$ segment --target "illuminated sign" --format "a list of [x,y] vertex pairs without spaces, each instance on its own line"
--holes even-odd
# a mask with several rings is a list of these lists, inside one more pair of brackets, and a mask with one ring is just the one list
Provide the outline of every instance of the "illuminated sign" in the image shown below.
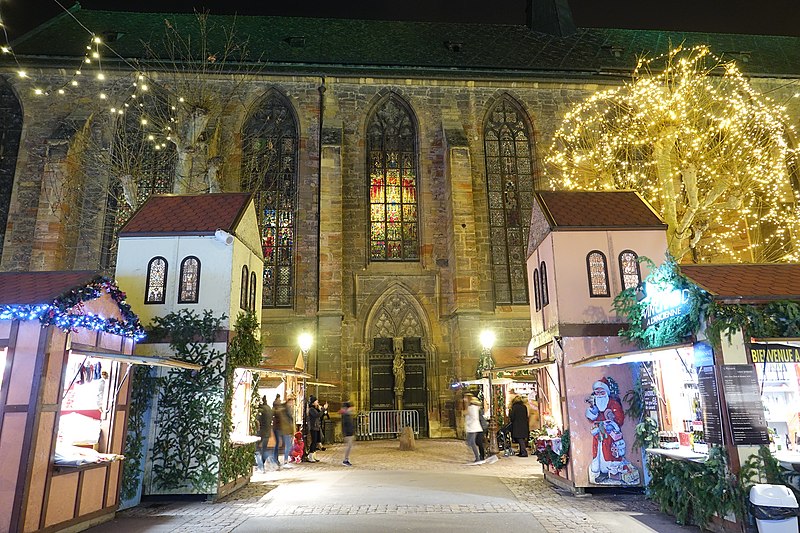
[[753,344],[748,346],[752,363],[800,363],[800,348],[781,344]]
[[645,298],[646,307],[642,315],[642,330],[671,318],[684,315],[688,313],[690,309],[690,291],[686,289],[658,290],[648,287],[646,300]]

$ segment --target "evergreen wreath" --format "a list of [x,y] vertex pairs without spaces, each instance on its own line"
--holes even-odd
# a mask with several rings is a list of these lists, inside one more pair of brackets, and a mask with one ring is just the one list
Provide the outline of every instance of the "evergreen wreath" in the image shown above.
[[565,430],[561,437],[561,448],[560,453],[556,453],[552,448],[552,441],[548,441],[545,445],[544,449],[535,448],[534,453],[541,464],[546,467],[553,467],[557,473],[564,469],[568,463],[569,459],[570,435],[570,430]]

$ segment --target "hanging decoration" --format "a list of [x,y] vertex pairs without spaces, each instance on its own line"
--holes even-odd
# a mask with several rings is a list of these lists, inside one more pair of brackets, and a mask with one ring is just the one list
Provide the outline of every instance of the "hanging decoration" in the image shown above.
[[558,473],[567,466],[569,460],[570,430],[565,430],[559,439],[542,440],[538,440],[534,452],[539,462],[547,468],[552,467]]
[[[73,289],[56,298],[50,304],[22,305],[12,305],[0,306],[0,320],[17,320],[28,321],[38,319],[44,328],[53,325],[65,331],[75,331],[79,329],[90,329],[132,338],[137,342],[145,338],[145,331],[137,316],[125,300],[126,296],[111,279],[98,275],[85,286]],[[101,297],[104,291],[116,302],[123,319],[107,318],[86,311],[83,304]]]

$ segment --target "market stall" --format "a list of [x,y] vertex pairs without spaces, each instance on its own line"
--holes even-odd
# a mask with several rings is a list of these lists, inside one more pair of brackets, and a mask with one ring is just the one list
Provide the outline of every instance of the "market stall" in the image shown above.
[[0,473],[0,531],[34,531],[86,526],[113,518],[118,504],[130,383],[126,374],[135,342],[143,336],[141,325],[113,281],[90,272],[35,272],[31,273],[0,273],[0,344],[3,364],[0,376],[0,456],[4,459]]

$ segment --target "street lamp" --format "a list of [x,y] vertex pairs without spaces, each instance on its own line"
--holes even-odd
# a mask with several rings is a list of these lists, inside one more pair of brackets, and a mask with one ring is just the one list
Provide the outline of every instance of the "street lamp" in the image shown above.
[[496,339],[494,332],[490,330],[485,330],[480,333],[479,339],[483,348],[479,365],[481,370],[481,374],[488,374],[489,394],[489,410],[490,414],[489,425],[489,445],[488,454],[498,454],[498,449],[496,433],[497,429],[497,423],[494,418],[493,404],[492,371],[494,367],[494,361],[491,354],[491,351]]
[[306,378],[308,363],[308,353],[313,343],[313,336],[307,332],[302,332],[298,338],[298,344],[302,353],[303,361],[303,418],[302,429],[304,446],[303,455],[303,460],[307,460],[308,448],[308,433],[309,435],[307,418],[308,412],[308,401]]

